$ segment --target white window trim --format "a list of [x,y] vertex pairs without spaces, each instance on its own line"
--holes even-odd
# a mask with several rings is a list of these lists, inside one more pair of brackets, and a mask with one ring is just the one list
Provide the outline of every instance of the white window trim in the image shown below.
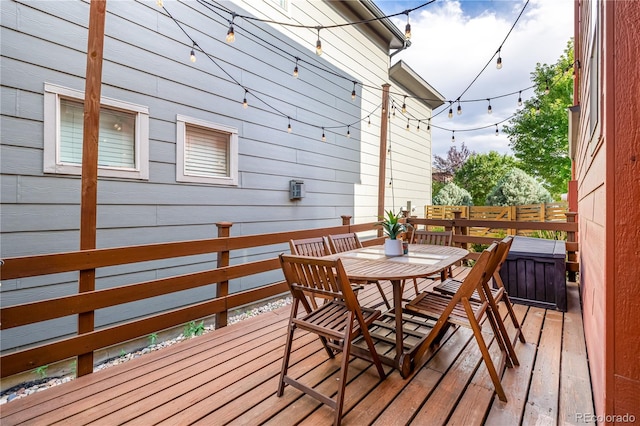
[[[238,129],[232,127],[214,123],[199,119],[182,115],[176,115],[176,126],[177,130],[176,137],[176,180],[180,182],[201,183],[221,185],[234,186],[238,186]],[[229,134],[229,177],[208,177],[185,175],[185,158],[186,128],[187,124]]]
[[[81,165],[63,164],[59,161],[60,109],[60,97],[78,100],[84,103],[84,92],[48,83],[44,84],[44,164],[43,169],[44,173],[50,173],[76,175],[81,175]],[[148,107],[101,96],[101,106],[105,106],[136,114],[135,139],[135,160],[136,168],[130,169],[98,166],[98,177],[112,177],[145,180],[149,180],[149,114]]]

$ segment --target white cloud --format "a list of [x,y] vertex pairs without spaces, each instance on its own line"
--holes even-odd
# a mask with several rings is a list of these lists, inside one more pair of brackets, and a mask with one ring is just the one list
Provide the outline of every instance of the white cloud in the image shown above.
[[[568,41],[573,35],[573,0],[530,0],[524,13],[504,44],[501,53],[503,68],[497,71],[494,58],[483,73],[461,99],[480,99],[484,101],[475,103],[462,103],[463,115],[456,116],[454,107],[454,119],[448,119],[446,111],[433,120],[434,124],[450,129],[456,129],[456,144],[464,140],[469,149],[478,152],[498,151],[509,152],[508,141],[501,128],[499,137],[495,137],[495,126],[476,132],[460,132],[466,129],[491,125],[512,115],[516,110],[517,94],[501,99],[492,99],[493,114],[488,115],[486,98],[492,98],[531,86],[530,76],[537,63],[554,64],[563,53]],[[446,0],[436,2],[411,14],[412,46],[396,56],[393,60],[402,59],[423,78],[449,100],[455,100],[467,87],[487,63],[503,41],[525,2],[465,2]],[[433,130],[433,154],[445,155],[451,144],[451,132]],[[407,20],[401,15],[395,22],[402,30]],[[533,91],[522,92],[523,99],[528,98]]]

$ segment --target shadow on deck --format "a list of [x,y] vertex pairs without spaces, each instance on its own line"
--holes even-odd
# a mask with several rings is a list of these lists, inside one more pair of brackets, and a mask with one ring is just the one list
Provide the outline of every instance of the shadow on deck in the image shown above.
[[[289,386],[281,399],[275,395],[284,347],[286,329],[290,307],[284,307],[144,356],[2,406],[0,416],[2,425],[24,424],[171,424],[175,425],[270,424],[287,425],[294,424],[317,425],[333,423],[333,410]],[[509,401],[505,403],[498,400],[471,331],[463,328],[450,329],[430,359],[405,380],[394,370],[381,382],[371,364],[355,357],[350,361],[343,420],[343,425],[380,424],[466,424],[510,425],[525,424],[585,424],[583,419],[594,412],[577,285],[569,282],[567,287],[569,307],[566,313],[521,305],[515,305],[527,342],[515,344],[521,366],[506,369],[501,378]],[[330,361],[315,335],[297,332],[290,373],[325,390],[337,389],[336,378],[342,354]],[[375,303],[380,296],[375,286],[369,286],[358,296],[364,305]],[[489,347],[495,360],[501,354],[496,344]],[[387,281],[385,289],[391,298],[391,286]],[[413,292],[413,286],[407,284],[407,297]],[[430,284],[425,280],[420,286],[425,288]]]

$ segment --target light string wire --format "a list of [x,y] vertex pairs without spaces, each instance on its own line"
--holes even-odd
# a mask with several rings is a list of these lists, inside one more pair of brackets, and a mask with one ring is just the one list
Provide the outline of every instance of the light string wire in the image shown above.
[[[487,62],[485,65],[469,84],[462,92],[454,101],[449,101],[451,106],[454,102],[462,102],[461,97],[468,91],[487,68],[493,61],[494,57],[499,53],[517,24],[522,16],[526,8],[529,3],[529,0],[527,0],[524,5],[518,16],[515,20],[507,34],[502,42],[499,47]],[[446,107],[430,117],[434,118],[446,111]],[[487,98],[483,99],[486,100]]]
[[[286,114],[277,108],[265,101],[248,87],[243,85],[228,72],[215,60],[213,56],[206,52],[184,28],[182,24],[168,11],[163,4],[162,8],[165,12],[192,43],[193,47],[198,49],[232,81],[239,86],[244,89],[246,94],[250,94],[271,110],[286,119],[318,129],[327,129],[331,130],[336,129],[353,127],[357,124],[362,122],[365,118],[361,118],[349,123],[342,123],[332,126],[324,126],[318,125],[305,121],[297,119]],[[371,111],[366,116],[367,119],[379,109],[382,105],[378,105]]]
[[[197,48],[226,75],[233,82],[245,90],[245,95],[249,94],[254,97],[277,114],[292,121],[307,125],[314,128],[335,129],[346,128],[347,130],[366,119],[369,120],[371,115],[375,113],[381,106],[379,105],[365,116],[349,123],[342,123],[330,126],[322,126],[294,118],[271,105],[246,86],[242,84],[229,73],[187,33],[184,28],[163,4],[162,8],[192,43],[193,48]],[[353,83],[354,89],[357,83],[364,89],[380,91],[381,88],[355,81],[351,77],[345,76],[292,54],[246,29],[238,26],[234,21],[235,28],[240,28],[248,34],[268,46],[270,51],[282,57],[290,57],[298,63],[305,63],[326,73]],[[500,46],[485,66],[458,98],[454,101],[448,101],[450,106],[457,102],[484,102],[488,100],[501,98],[518,94],[535,87],[535,84],[520,90],[487,98],[483,98],[463,100],[459,99],[475,82],[499,52],[522,15],[529,1],[528,0]],[[197,2],[224,20],[223,16],[213,9],[217,9],[231,14],[233,20],[235,17],[250,18],[243,15],[239,15],[234,12],[205,0],[197,0]],[[359,22],[322,27],[331,28],[369,22],[399,15],[416,10],[437,1],[433,0],[412,9],[383,17]],[[400,93],[390,92],[393,94],[404,97],[403,104],[409,99],[413,99],[425,101],[440,101],[440,99],[433,99],[410,96]],[[418,119],[411,114],[410,121],[429,121],[446,110],[445,108],[438,113],[430,117]],[[257,18],[253,21],[265,22],[285,25],[288,24]],[[480,130],[497,124],[490,125],[463,131]],[[301,26],[309,28],[318,28],[313,26]],[[433,126],[437,128],[446,129],[439,126]],[[248,22],[255,26],[248,18]],[[314,73],[321,78],[320,74]],[[288,26],[297,26],[291,24]]]
[[348,26],[353,26],[378,21],[405,14],[406,15],[412,12],[435,2],[437,0],[431,0],[416,7],[392,14],[381,17],[377,17],[358,21],[324,26],[320,25],[312,26],[309,25],[295,24],[270,20],[249,16],[239,15],[235,15],[236,17],[240,17],[247,20],[251,20],[283,26],[311,29],[317,30],[338,28]]

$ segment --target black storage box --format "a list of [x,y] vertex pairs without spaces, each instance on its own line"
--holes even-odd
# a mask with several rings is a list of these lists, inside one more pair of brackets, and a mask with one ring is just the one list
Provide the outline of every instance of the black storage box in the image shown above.
[[501,269],[500,274],[510,299],[514,302],[537,306],[549,309],[555,309],[566,311],[567,307],[566,292],[566,268],[565,264],[566,250],[564,241],[515,236],[506,260]]

